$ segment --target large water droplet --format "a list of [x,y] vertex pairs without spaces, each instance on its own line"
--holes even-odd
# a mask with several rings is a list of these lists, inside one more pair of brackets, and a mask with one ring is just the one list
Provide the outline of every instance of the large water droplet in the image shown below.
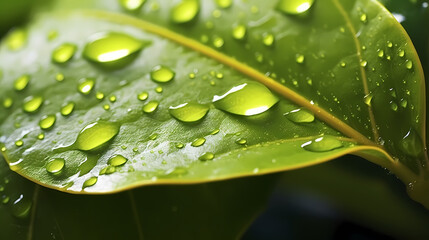
[[6,38],[6,44],[10,50],[18,50],[20,49],[26,44],[27,40],[27,34],[26,30],[19,28],[18,28],[10,32]]
[[121,155],[116,155],[114,156],[108,160],[108,164],[115,167],[121,166],[125,164],[128,160],[128,159]]
[[404,153],[410,156],[417,157],[423,152],[423,144],[421,138],[415,130],[411,129],[406,134],[400,142],[400,147]]
[[88,95],[92,90],[95,84],[95,80],[92,78],[85,78],[81,80],[79,85],[78,86],[78,91],[83,94],[86,95]]
[[341,141],[334,137],[330,136],[322,136],[324,137],[315,138],[317,139],[305,143],[300,146],[309,151],[316,152],[324,152],[333,150],[339,148],[343,147],[343,145]]
[[175,118],[183,122],[194,122],[198,121],[204,117],[207,113],[209,111],[209,107],[207,105],[196,103],[190,102],[192,103],[185,103],[174,107],[170,107],[169,109],[169,113]]
[[126,10],[131,11],[136,11],[140,10],[143,5],[146,1],[147,0],[119,0],[120,5]]
[[90,187],[96,184],[98,180],[98,177],[94,177],[96,176],[92,177],[86,180],[83,184],[82,188],[85,188]]
[[307,110],[303,109],[297,109],[293,110],[284,114],[288,119],[296,123],[309,123],[314,121],[315,119],[314,114],[311,112]]
[[215,95],[213,99],[214,105],[218,108],[233,114],[249,116],[259,114],[264,112],[271,108],[275,104],[280,100],[274,95],[263,85],[258,83],[248,82],[232,88],[227,92],[220,96]]
[[77,48],[76,45],[69,43],[65,43],[55,49],[52,53],[52,55],[51,57],[53,62],[60,64],[63,64],[71,60],[75,53]]
[[86,151],[95,150],[99,148],[103,145],[108,142],[112,139],[117,135],[119,131],[119,127],[116,123],[100,121],[88,125],[80,131],[76,140],[73,146],[80,150]]
[[28,85],[28,84],[30,81],[30,76],[26,74],[21,76],[14,81],[14,86],[15,90],[20,91],[24,90]]
[[191,146],[196,147],[202,146],[206,141],[206,139],[202,137],[200,138],[198,138],[194,140],[191,144]]
[[186,23],[191,21],[195,18],[199,11],[200,6],[199,5],[199,1],[197,0],[183,0],[175,6],[172,9],[170,17],[173,22],[178,23]]
[[89,39],[91,39],[86,45],[83,52],[83,56],[90,61],[95,63],[100,66],[109,69],[115,69],[124,67],[132,62],[147,43],[143,41],[136,39],[128,35],[120,33],[99,33],[94,35]]
[[280,0],[278,4],[277,5],[277,9],[283,12],[284,13],[294,15],[302,14],[306,12],[310,9],[314,2],[314,0]]
[[151,101],[149,102],[145,105],[143,107],[143,112],[147,113],[151,113],[155,111],[158,107],[159,103],[158,101]]
[[48,130],[48,129],[52,128],[56,121],[56,116],[54,115],[45,115],[47,116],[43,116],[39,123],[40,128],[44,130]]
[[62,158],[56,158],[46,164],[46,169],[49,173],[54,174],[59,174],[61,172],[65,165],[65,160]]
[[232,35],[234,39],[240,40],[244,39],[244,38],[246,35],[247,30],[245,25],[239,24],[241,25],[238,25],[233,28]]
[[153,81],[163,83],[171,81],[175,76],[175,72],[173,71],[169,68],[165,66],[159,65],[155,67],[154,67],[151,72],[150,74],[151,78]]
[[75,105],[75,103],[74,102],[70,102],[68,103],[61,108],[61,111],[60,111],[63,116],[67,116],[71,114],[73,112]]
[[207,152],[205,153],[199,157],[200,162],[201,161],[204,161],[213,160],[215,156],[214,154],[210,152]]
[[30,213],[30,212],[32,205],[32,201],[28,198],[21,194],[18,198],[18,199],[13,202],[12,208],[12,212],[15,217],[20,218],[26,218]]
[[30,113],[36,112],[40,107],[43,103],[43,98],[39,96],[31,96],[24,99],[23,108],[24,111]]
[[229,8],[232,4],[232,0],[215,0],[216,4],[221,8],[225,8],[223,9]]

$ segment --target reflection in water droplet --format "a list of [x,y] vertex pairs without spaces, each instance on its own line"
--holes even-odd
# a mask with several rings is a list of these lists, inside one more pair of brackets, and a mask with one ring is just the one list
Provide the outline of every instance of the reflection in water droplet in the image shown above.
[[138,94],[137,97],[140,101],[145,101],[149,96],[150,95],[146,92],[142,92]]
[[280,0],[278,4],[277,5],[277,9],[287,14],[294,15],[302,14],[306,12],[310,9],[314,2],[314,0]]
[[30,213],[30,212],[32,205],[32,201],[28,198],[21,194],[13,203],[12,208],[12,212],[15,217],[20,218],[27,218]]
[[48,129],[52,128],[56,121],[56,116],[54,115],[45,115],[47,116],[43,116],[39,122],[39,124],[40,128],[44,130],[48,130]]
[[28,75],[22,75],[21,77],[17,78],[14,82],[14,87],[16,91],[21,91],[25,89],[30,81],[30,76]]
[[66,63],[71,60],[75,53],[77,48],[76,45],[69,43],[65,43],[55,49],[52,53],[52,55],[51,57],[53,62],[58,64],[62,64]]
[[73,112],[75,105],[75,103],[74,102],[70,102],[68,103],[61,108],[61,111],[60,111],[63,116],[67,116],[71,114]]
[[155,111],[158,107],[159,103],[158,101],[151,101],[149,102],[145,105],[143,107],[143,112],[147,113],[151,113]]
[[10,50],[14,50],[15,51],[20,49],[26,44],[27,40],[27,33],[24,29],[18,28],[10,32],[6,38],[6,44]]
[[136,11],[140,10],[143,5],[146,1],[147,0],[119,0],[120,5],[126,10],[129,11]]
[[94,177],[96,176],[92,177],[86,180],[83,184],[82,188],[85,188],[90,187],[96,184],[98,180],[98,177]]
[[159,65],[153,68],[150,74],[152,80],[156,82],[163,83],[171,81],[175,76],[175,72],[173,71],[169,68],[165,66]]
[[207,152],[205,153],[198,158],[200,161],[204,161],[213,160],[215,156],[214,154],[210,152]]
[[23,107],[23,110],[28,113],[31,113],[36,112],[40,108],[43,103],[43,98],[39,96],[31,96],[24,99]]
[[216,95],[214,96],[213,101],[214,105],[218,108],[227,112],[239,115],[249,116],[259,114],[264,112],[271,108],[275,104],[280,100],[274,95],[263,85],[258,83],[252,82],[248,82],[234,87],[224,94],[220,96]]
[[209,107],[207,105],[196,103],[190,102],[192,103],[185,103],[174,107],[170,107],[169,109],[169,113],[175,118],[180,121],[185,122],[195,122],[201,120],[207,113],[209,111]]
[[417,157],[423,153],[423,143],[421,138],[418,133],[414,129],[410,129],[403,138],[400,142],[400,147],[402,151],[406,154],[410,156]]
[[247,30],[245,25],[239,24],[241,25],[238,25],[233,28],[232,35],[234,39],[241,40],[245,38]]
[[128,160],[128,159],[121,155],[116,155],[114,156],[108,160],[108,164],[115,167],[121,166],[125,164]]
[[61,172],[65,165],[65,160],[62,158],[56,158],[46,164],[46,168],[47,172],[51,173],[52,174],[59,174]]
[[184,23],[190,22],[191,21],[195,18],[199,11],[199,1],[197,0],[181,0],[181,2],[174,6],[170,14],[170,19],[174,22],[179,24]]
[[77,139],[73,145],[78,149],[84,151],[96,150],[101,146],[108,142],[116,136],[119,132],[119,126],[116,124],[111,122],[97,121],[99,122],[92,123],[83,128],[78,135]]
[[322,136],[324,137],[315,138],[317,139],[305,143],[301,145],[305,150],[315,152],[324,152],[333,150],[339,148],[343,147],[343,146],[342,142],[334,137],[330,136]]
[[202,145],[206,142],[206,139],[202,137],[200,138],[198,138],[194,140],[191,144],[191,146],[196,147],[198,147]]
[[134,38],[128,35],[120,33],[98,33],[90,37],[90,40],[86,45],[83,52],[83,56],[88,60],[99,65],[99,66],[104,67],[111,69],[122,68],[129,64],[136,58],[138,54],[143,48],[148,43]]
[[303,109],[299,108],[301,109],[296,109],[286,113],[283,115],[285,116],[290,120],[296,123],[309,123],[314,121],[315,119],[314,114],[311,112],[307,110]]
[[80,84],[78,86],[78,91],[83,94],[86,95],[88,95],[92,90],[94,86],[95,82],[96,81],[92,78],[85,78],[80,80]]

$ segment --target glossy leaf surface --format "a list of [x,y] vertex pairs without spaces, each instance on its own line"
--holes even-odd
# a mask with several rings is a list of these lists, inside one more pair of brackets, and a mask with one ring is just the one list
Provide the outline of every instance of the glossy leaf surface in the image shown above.
[[[121,32],[151,44],[142,50],[138,57],[121,70],[108,73],[78,56],[65,67],[52,64],[49,59],[26,58],[24,69],[37,80],[30,82],[26,93],[10,91],[11,87],[5,89],[15,101],[14,106],[3,112],[2,139],[6,148],[4,156],[14,170],[45,185],[70,191],[95,192],[110,192],[145,184],[199,182],[286,170],[319,163],[347,153],[356,153],[391,170],[407,183],[414,182],[421,171],[420,162],[425,162],[424,143],[424,83],[420,64],[411,43],[403,30],[391,15],[377,3],[372,1],[333,1],[316,1],[305,16],[291,16],[275,9],[277,1],[236,3],[221,12],[212,1],[204,1],[199,12],[191,22],[182,25],[170,21],[171,3],[156,7],[148,2],[141,11],[146,22],[133,17],[100,12],[87,12],[83,15],[63,17],[57,21],[40,20],[30,29],[28,45],[18,52],[12,52],[3,45],[1,57],[6,64],[3,85],[10,86],[21,71],[23,57],[40,55],[43,51],[49,52],[63,42],[72,42],[82,51],[89,36],[101,31]],[[281,101],[262,114],[250,117],[237,116],[212,108],[204,119],[196,125],[187,125],[179,122],[168,114],[167,108],[190,101],[208,104],[217,96],[253,80],[257,80],[279,94]],[[78,151],[73,144],[81,130],[99,120],[112,122],[121,126],[118,135],[106,142],[107,146],[94,152],[82,148]],[[58,119],[53,129],[46,133],[42,141],[36,138],[40,133],[35,123],[45,114],[53,114],[68,101],[76,102],[76,110],[66,118]],[[176,71],[174,80],[165,84],[159,84],[149,79],[150,71],[159,63]],[[303,107],[313,111],[318,121],[302,124],[289,120],[283,114]],[[26,114],[21,111],[22,98],[28,95],[41,95],[46,102],[33,114]],[[65,167],[59,175],[52,176],[44,169],[48,161],[58,157],[66,159]],[[231,23],[242,22],[248,25],[248,33],[244,43],[233,38]],[[84,77],[94,79],[95,83],[84,96],[76,90]],[[119,168],[109,168],[108,162],[117,153],[130,160]],[[45,39],[49,29],[58,29],[58,38],[50,42]],[[141,102],[136,98],[140,92],[149,92],[148,102]],[[116,0],[102,4],[113,9],[121,9]],[[65,80],[59,83],[54,80],[57,73],[64,74]],[[207,153],[214,155],[213,160],[201,161]],[[273,42],[269,44],[262,38],[273,34]],[[322,134],[334,136],[322,142]],[[21,68],[14,70],[17,62],[21,63]],[[96,97],[102,92],[106,99]],[[387,157],[383,149],[387,150],[391,157]],[[200,39],[209,46],[198,43]]]

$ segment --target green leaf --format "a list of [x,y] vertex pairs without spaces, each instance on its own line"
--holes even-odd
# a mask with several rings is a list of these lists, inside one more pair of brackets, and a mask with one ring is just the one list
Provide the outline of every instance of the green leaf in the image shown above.
[[[428,184],[424,179],[426,159],[424,129],[425,123],[424,84],[421,66],[411,42],[398,22],[378,2],[367,0],[346,1],[332,0],[318,1],[302,16],[291,15],[274,1],[251,1],[241,4],[235,3],[227,9],[218,9],[214,2],[202,1],[192,19],[185,23],[177,23],[170,15],[177,5],[164,1],[162,6],[147,2],[134,17],[106,12],[86,11],[76,14],[46,15],[28,29],[28,38],[21,50],[11,51],[3,44],[0,56],[4,71],[1,94],[15,103],[7,110],[1,113],[3,154],[13,170],[43,185],[69,192],[113,192],[148,184],[196,183],[294,169],[323,162],[352,152],[387,168],[408,184],[413,197],[425,203]],[[99,54],[96,62],[88,62],[81,55],[88,43],[101,39],[99,33],[105,31],[149,43],[138,52],[118,52],[107,43],[105,54]],[[168,108],[191,102],[211,104],[208,114],[193,124],[182,123],[169,115]],[[108,125],[120,125],[118,133],[105,138],[100,129],[88,135],[105,139],[90,147],[82,147],[81,140],[89,144],[96,138],[78,137],[100,120]],[[65,43],[73,43],[78,49],[65,65],[51,60],[50,53]],[[149,74],[161,65],[174,71],[174,80],[161,84]],[[32,76],[28,86],[22,91],[13,91],[14,81],[24,74]],[[49,130],[39,129],[39,121],[45,116],[56,115],[55,125]],[[65,165],[58,175],[45,170],[55,159],[64,159]],[[234,40],[233,27],[242,23],[247,29],[245,38]],[[61,106],[71,102],[75,103],[75,111],[66,117],[59,115]],[[102,1],[107,10],[122,11],[119,1]],[[112,166],[109,159],[119,155],[127,160],[122,166]],[[105,71],[106,61],[118,65],[119,71]],[[45,35],[55,28],[59,37],[49,40]],[[252,80],[257,80],[278,94],[275,98],[270,91]],[[139,101],[139,94],[148,92],[148,100]],[[318,120],[308,122],[311,110]],[[30,111],[24,112],[21,106],[29,106]],[[234,108],[215,103],[219,100]],[[86,6],[98,3],[87,1]],[[40,98],[44,100],[39,109]],[[43,140],[37,139],[43,133]]]
[[270,191],[276,176],[272,175],[196,185],[182,186],[154,186],[141,188],[117,194],[101,196],[87,196],[67,194],[41,187],[25,179],[9,170],[3,159],[0,159],[0,202],[0,224],[2,228],[0,235],[1,239],[124,239],[187,239],[191,237],[197,239],[235,239],[241,235],[250,222],[261,209]]

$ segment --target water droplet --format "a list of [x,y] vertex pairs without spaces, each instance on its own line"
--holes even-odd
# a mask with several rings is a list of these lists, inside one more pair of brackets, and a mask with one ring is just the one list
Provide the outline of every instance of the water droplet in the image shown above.
[[220,10],[216,9],[212,12],[212,16],[215,18],[220,18],[222,14],[222,12]]
[[116,167],[112,166],[106,166],[106,167],[101,170],[100,170],[99,174],[102,175],[106,175],[104,174],[108,175],[113,173],[116,172]]
[[60,82],[64,81],[65,77],[64,74],[60,73],[57,73],[55,77],[55,80],[59,82]]
[[191,146],[196,147],[198,147],[202,145],[206,142],[206,139],[202,137],[200,138],[198,138],[194,140],[191,144]]
[[10,50],[14,50],[15,51],[20,49],[26,44],[27,40],[27,34],[26,30],[19,28],[17,28],[10,32],[6,38],[6,44]]
[[362,67],[366,67],[368,63],[366,60],[361,60],[360,65]]
[[413,67],[413,62],[411,60],[407,60],[405,65],[407,69],[411,70]]
[[390,101],[390,108],[394,111],[396,112],[398,110],[398,106],[394,101]]
[[59,174],[61,172],[65,165],[65,160],[62,158],[56,158],[46,164],[46,169],[49,173],[54,174]]
[[140,101],[144,101],[148,98],[149,94],[146,92],[142,92],[138,94],[137,97]]
[[108,160],[108,164],[115,167],[121,166],[125,164],[128,160],[128,159],[121,155],[116,155],[114,156]]
[[292,15],[297,15],[302,14],[306,12],[310,9],[314,2],[314,0],[280,0],[278,4],[277,5],[277,9],[283,12],[284,13]]
[[205,153],[198,158],[200,161],[204,161],[213,160],[215,156],[214,154],[210,152],[207,152]]
[[109,97],[109,101],[113,103],[116,102],[117,99],[115,95],[113,95]]
[[14,81],[14,87],[16,91],[21,91],[25,89],[30,81],[30,76],[28,75],[22,75]]
[[263,85],[258,83],[252,82],[248,82],[232,88],[224,94],[220,96],[216,95],[213,98],[213,102],[216,107],[227,112],[239,115],[249,116],[259,114],[264,112],[271,108],[275,104],[280,100],[274,95]]
[[378,57],[383,58],[384,56],[384,50],[380,50],[382,49],[378,50]]
[[215,135],[221,131],[218,129],[213,130],[210,134],[211,135]]
[[143,107],[143,112],[147,113],[151,113],[155,111],[158,107],[159,103],[158,101],[151,101],[149,102],[145,105]]
[[69,43],[65,43],[55,49],[52,53],[52,55],[51,57],[53,62],[55,63],[62,64],[66,63],[71,60],[75,53],[77,48],[76,45]]
[[314,121],[315,119],[314,114],[311,112],[307,110],[299,108],[286,113],[283,115],[285,116],[290,120],[296,123],[309,123]]
[[119,132],[119,127],[116,123],[100,121],[98,122],[92,123],[83,128],[78,135],[76,140],[73,145],[78,149],[83,151],[87,151],[96,150],[114,138]]
[[66,104],[67,105],[62,106],[61,111],[60,110],[61,114],[61,115],[66,116],[70,115],[73,111],[75,106],[75,103],[74,102],[70,102]]
[[371,93],[364,96],[364,102],[367,106],[371,106],[371,103],[373,96]]
[[147,0],[119,0],[120,5],[126,10],[131,12],[140,10],[143,5],[146,1]]
[[82,188],[85,188],[90,187],[96,184],[98,180],[98,177],[94,177],[96,176],[92,177],[86,180],[83,184]]
[[24,142],[21,140],[17,140],[15,143],[16,146],[19,147],[23,146]]
[[241,24],[238,25],[233,28],[232,35],[234,39],[241,40],[245,38],[247,31],[246,26]]
[[247,140],[242,138],[239,139],[235,141],[235,142],[240,145],[244,145],[247,144]]
[[296,62],[300,64],[304,63],[305,59],[305,56],[301,54],[297,54],[296,57]]
[[95,82],[96,81],[92,78],[85,78],[80,81],[81,82],[78,86],[78,88],[79,92],[85,95],[88,95],[92,90],[94,86]]
[[392,48],[393,47],[393,43],[391,41],[387,41],[387,46],[388,48]]
[[27,218],[30,213],[30,212],[32,205],[32,201],[21,194],[18,198],[18,199],[13,202],[12,208],[12,212],[15,217],[20,218]]
[[48,129],[52,128],[56,121],[56,116],[54,115],[45,115],[47,116],[43,116],[39,123],[40,128],[44,130],[48,130]]
[[272,46],[274,42],[275,39],[273,34],[269,33],[268,34],[267,32],[262,35],[262,41],[265,46]]
[[23,107],[23,110],[28,113],[32,113],[37,111],[41,106],[43,103],[43,98],[39,96],[31,96],[24,99]]
[[423,145],[421,137],[418,134],[414,129],[410,129],[405,135],[401,141],[400,142],[400,147],[402,151],[406,154],[410,156],[417,157],[423,152]]
[[346,68],[346,62],[342,61],[340,64],[340,66],[344,68],[345,66]]
[[96,99],[100,100],[104,99],[105,96],[104,93],[101,92],[97,92],[95,96],[96,98]]
[[132,62],[136,58],[138,54],[148,43],[134,38],[128,35],[120,33],[99,33],[94,35],[89,39],[91,39],[86,45],[83,52],[83,56],[88,60],[99,65],[108,69],[115,69],[124,67]]
[[162,93],[163,91],[163,87],[159,86],[155,88],[155,92],[158,93]]
[[224,43],[224,39],[220,37],[215,37],[213,40],[213,46],[217,48],[219,48],[223,47]]
[[2,195],[1,200],[2,203],[5,204],[9,203],[10,200],[9,196],[5,195]]
[[156,140],[158,136],[158,133],[154,133],[150,135],[149,138],[151,140]]
[[199,1],[197,0],[182,0],[180,3],[174,6],[170,14],[170,19],[174,22],[179,24],[184,23],[186,23],[191,21],[195,18],[199,11],[200,6],[199,5]]
[[406,108],[408,104],[408,103],[406,99],[401,99],[400,105],[402,106],[400,107]]
[[163,83],[171,81],[175,76],[175,72],[173,71],[169,68],[165,66],[159,65],[153,68],[150,74],[152,80],[156,82]]
[[359,18],[361,22],[366,23],[368,21],[367,16],[365,13],[362,13]]
[[400,51],[399,49],[398,56],[402,58],[403,57],[405,56],[405,51],[401,49]]
[[194,73],[189,73],[188,77],[191,79],[194,79],[196,76],[196,74]]
[[181,149],[184,147],[184,144],[180,143],[176,143],[175,146],[176,148]]
[[229,8],[232,4],[232,0],[215,0],[216,4],[221,8],[225,8],[223,9]]
[[218,72],[218,74],[217,72],[215,77],[218,79],[223,79],[223,75],[224,77],[223,73]]
[[324,152],[333,150],[339,148],[343,147],[343,146],[342,142],[334,137],[330,136],[324,136],[322,137],[316,138],[315,140],[309,141],[301,145],[305,150],[315,152]]
[[103,109],[107,111],[108,110],[110,110],[110,105],[108,104],[104,104],[103,107]]
[[37,137],[37,139],[42,140],[45,138],[45,134],[44,133],[40,133]]
[[4,99],[3,102],[3,107],[7,109],[11,107],[13,104],[13,99],[9,97],[8,97]]
[[55,30],[51,30],[47,33],[47,37],[48,41],[52,41],[55,40],[58,36],[58,32]]
[[197,103],[190,102],[192,103],[186,103],[173,107],[172,105],[169,109],[169,113],[175,118],[180,121],[185,122],[195,122],[200,120],[206,115],[210,108],[206,105]]

